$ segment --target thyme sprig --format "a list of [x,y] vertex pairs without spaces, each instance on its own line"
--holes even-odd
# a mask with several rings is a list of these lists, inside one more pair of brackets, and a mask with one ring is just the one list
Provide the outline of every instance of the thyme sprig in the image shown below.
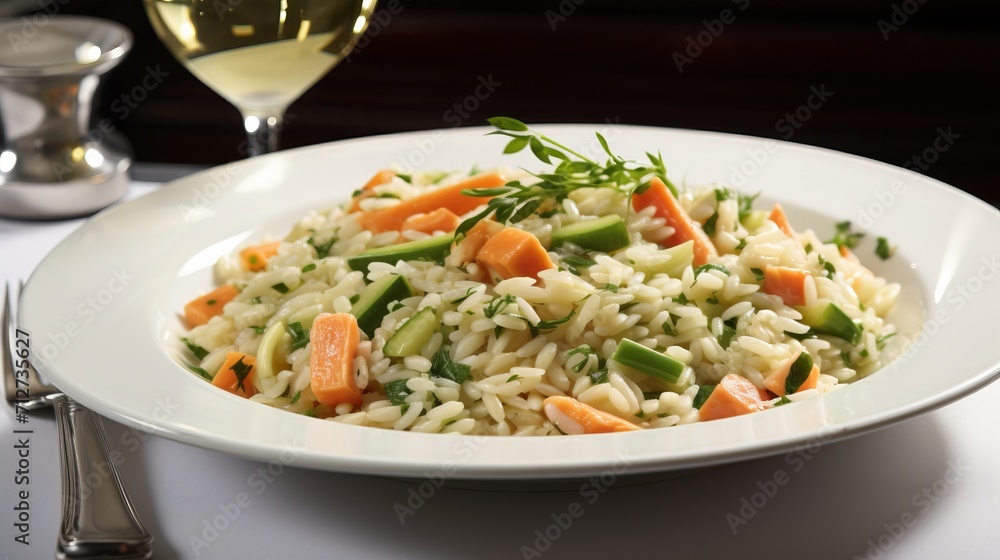
[[509,224],[520,222],[540,211],[550,211],[572,192],[581,188],[610,188],[631,195],[645,191],[653,177],[658,177],[676,194],[676,187],[669,182],[661,155],[647,152],[648,164],[625,159],[613,153],[603,135],[596,133],[597,139],[609,159],[600,163],[529,127],[521,121],[508,117],[494,117],[487,120],[496,130],[488,134],[505,136],[511,138],[504,150],[505,154],[517,153],[527,148],[543,163],[556,166],[550,173],[530,173],[537,181],[526,184],[519,180],[509,182],[502,187],[462,191],[467,196],[492,197],[483,211],[465,220],[456,230],[456,235],[462,235],[482,219],[492,216],[499,222]]

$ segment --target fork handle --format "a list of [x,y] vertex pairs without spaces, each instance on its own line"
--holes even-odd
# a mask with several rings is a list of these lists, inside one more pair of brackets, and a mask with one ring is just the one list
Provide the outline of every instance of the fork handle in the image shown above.
[[59,435],[62,482],[62,518],[56,559],[108,558],[150,558],[152,538],[139,519],[119,477],[106,434],[97,415],[68,397],[60,396],[53,399]]

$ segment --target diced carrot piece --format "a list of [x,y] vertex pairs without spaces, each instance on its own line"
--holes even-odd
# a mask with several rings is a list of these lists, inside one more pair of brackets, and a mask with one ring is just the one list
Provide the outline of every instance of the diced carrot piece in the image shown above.
[[757,387],[750,381],[736,374],[731,373],[725,376],[715,388],[699,410],[699,417],[701,421],[708,421],[753,413],[765,409],[765,404]]
[[810,275],[808,271],[789,267],[767,265],[764,269],[764,280],[760,290],[765,293],[781,297],[784,303],[789,306],[806,304],[806,283]]
[[[802,353],[801,349],[788,360],[765,376],[765,387],[772,393],[777,396],[782,396],[786,394],[786,381],[792,366]],[[820,371],[818,366],[814,364],[808,376],[796,391],[799,392],[817,387]]]
[[360,193],[353,197],[349,212],[355,212],[360,210],[360,201],[374,195],[372,189],[393,179],[397,175],[393,170],[386,169],[378,172],[363,186]]
[[507,227],[489,238],[478,253],[475,260],[480,266],[497,274],[506,279],[517,277],[531,277],[537,280],[539,271],[555,267],[545,249],[534,235],[526,231],[512,227]]
[[504,229],[503,225],[491,219],[483,219],[478,222],[464,234],[462,239],[451,247],[450,253],[446,260],[448,265],[459,267],[472,263],[476,256],[489,239]]
[[775,203],[775,204],[768,218],[770,220],[776,224],[778,228],[788,236],[794,240],[797,245],[802,246],[794,230],[791,226],[787,216],[783,208],[780,203]]
[[263,270],[266,266],[269,259],[276,254],[280,245],[281,241],[276,241],[246,248],[240,251],[239,255],[243,266],[248,271],[255,272]]
[[311,355],[310,359],[311,389],[317,401],[332,408],[346,402],[358,407],[362,402],[362,389],[357,385],[354,374],[354,363],[360,339],[360,332],[356,318],[348,313],[322,313],[314,320],[310,333]]
[[446,208],[437,208],[439,209],[427,213],[414,215],[407,218],[402,225],[401,230],[412,230],[430,234],[437,231],[446,232],[454,231],[461,222],[460,217],[450,210]]
[[640,430],[641,428],[630,422],[612,414],[598,409],[567,396],[550,396],[543,401],[543,410],[547,418],[562,432],[569,435],[585,433],[587,434],[631,431]]
[[490,197],[477,197],[464,195],[461,191],[469,189],[483,189],[503,186],[507,181],[499,173],[485,173],[461,182],[432,190],[387,208],[363,213],[359,220],[363,228],[376,233],[387,231],[399,231],[406,219],[415,214],[431,212],[444,207],[457,215],[462,215],[486,203]]
[[187,303],[184,308],[184,315],[188,328],[192,328],[206,323],[213,317],[222,313],[224,306],[239,294],[239,290],[230,284],[226,284],[205,295],[195,299]]
[[632,206],[637,211],[649,206],[654,206],[656,216],[665,219],[667,226],[674,228],[674,234],[665,240],[665,246],[670,247],[675,246],[690,240],[694,241],[693,250],[694,256],[693,263],[695,267],[705,264],[711,259],[718,256],[718,252],[707,235],[689,216],[661,179],[654,177],[646,191],[632,196]]
[[254,384],[254,379],[256,374],[255,357],[235,351],[227,352],[225,361],[212,380],[212,384],[231,393],[249,398],[258,392]]

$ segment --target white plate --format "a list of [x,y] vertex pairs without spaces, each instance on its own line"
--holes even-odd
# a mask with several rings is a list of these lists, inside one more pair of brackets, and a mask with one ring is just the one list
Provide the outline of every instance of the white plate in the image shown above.
[[[962,397],[994,380],[1000,365],[994,314],[1000,307],[1000,281],[993,280],[1000,260],[1000,215],[994,208],[943,184],[896,167],[812,147],[723,134],[631,126],[555,125],[538,128],[567,144],[600,156],[593,132],[601,129],[618,154],[639,159],[645,151],[661,150],[673,179],[693,185],[719,180],[783,203],[799,230],[810,226],[826,237],[835,222],[850,219],[870,232],[857,252],[877,273],[902,282],[903,294],[896,320],[904,340],[917,342],[908,353],[873,376],[822,397],[757,414],[689,426],[619,434],[523,439],[418,434],[344,425],[277,410],[221,392],[181,367],[172,357],[179,308],[196,292],[210,287],[210,269],[218,257],[263,234],[282,235],[306,211],[342,202],[375,171],[392,163],[429,169],[463,169],[508,164],[540,169],[528,153],[502,157],[503,139],[484,135],[485,129],[420,132],[346,141],[274,154],[217,168],[177,181],[151,194],[98,215],[50,253],[28,282],[21,309],[21,325],[30,332],[35,365],[71,397],[100,413],[132,426],[191,444],[266,461],[277,460],[309,468],[406,477],[445,476],[457,479],[545,479],[595,475],[609,469],[635,474],[705,466],[779,452],[857,434],[919,414]],[[900,250],[885,263],[874,257],[874,236],[886,235]]]

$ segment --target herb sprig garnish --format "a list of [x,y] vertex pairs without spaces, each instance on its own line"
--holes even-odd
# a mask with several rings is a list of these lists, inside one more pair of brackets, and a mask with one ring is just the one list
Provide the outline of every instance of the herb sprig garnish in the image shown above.
[[496,130],[488,134],[511,137],[504,150],[507,154],[517,153],[527,148],[543,163],[556,165],[551,173],[531,173],[538,181],[528,185],[513,180],[502,187],[462,191],[467,196],[492,197],[483,211],[465,220],[456,230],[457,236],[465,233],[481,220],[492,215],[499,223],[510,224],[522,221],[539,211],[549,211],[574,191],[581,188],[611,188],[630,195],[643,192],[653,177],[659,177],[676,196],[677,190],[666,177],[666,171],[661,155],[647,152],[648,164],[623,159],[612,152],[606,140],[600,133],[595,133],[599,142],[609,159],[602,164],[530,128],[521,121],[508,117],[494,117],[487,120]]

